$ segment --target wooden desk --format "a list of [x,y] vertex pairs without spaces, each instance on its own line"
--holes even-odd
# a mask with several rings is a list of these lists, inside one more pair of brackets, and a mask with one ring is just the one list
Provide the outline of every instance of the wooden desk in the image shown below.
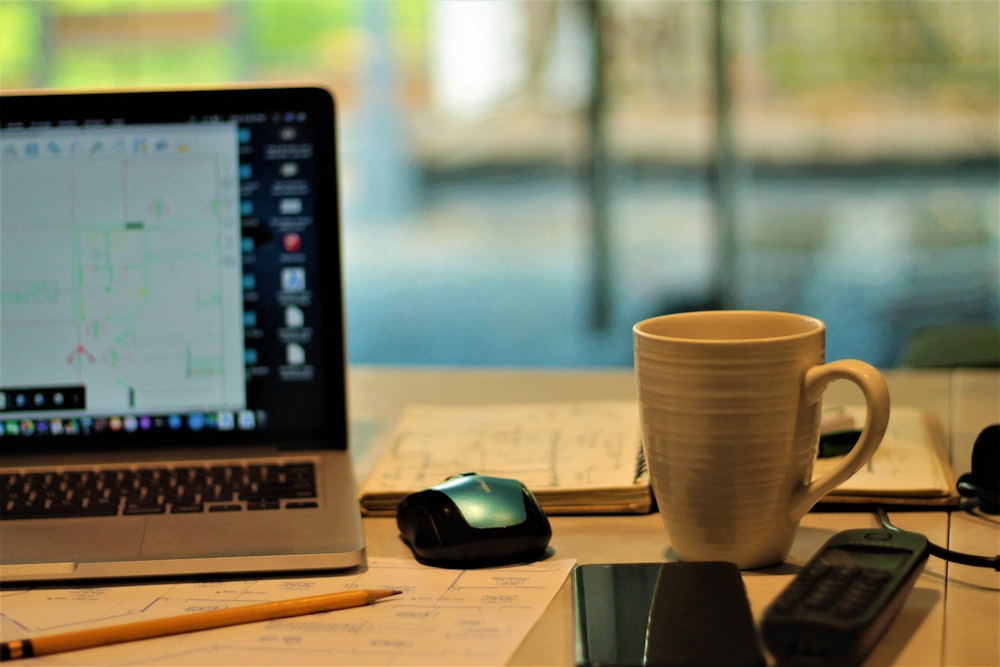
[[[636,395],[631,371],[494,371],[352,368],[349,384],[359,477],[365,477],[378,454],[378,429],[390,425],[407,403],[474,403],[628,398]],[[870,665],[1000,665],[1000,572],[949,564],[931,557],[900,613],[865,664]],[[968,470],[972,439],[984,425],[1000,421],[1000,373],[993,371],[894,371],[886,375],[894,403],[919,406],[938,419],[948,437],[956,473]],[[578,563],[660,561],[668,559],[668,539],[658,514],[639,516],[552,517],[554,557],[576,559]],[[844,529],[878,525],[872,514],[845,513],[811,513],[805,517],[787,562],[780,566],[744,573],[744,579],[756,618],[787,584],[797,569],[834,533]],[[900,528],[921,532],[935,543],[974,553],[992,555],[1000,551],[1000,517],[933,511],[892,513],[891,518]],[[572,665],[574,640],[571,587],[568,581],[514,656],[513,665]],[[409,557],[411,552],[399,540],[394,520],[369,518],[364,520],[369,552],[372,556]],[[856,398],[853,386],[837,382],[827,393],[829,401],[846,402]]]

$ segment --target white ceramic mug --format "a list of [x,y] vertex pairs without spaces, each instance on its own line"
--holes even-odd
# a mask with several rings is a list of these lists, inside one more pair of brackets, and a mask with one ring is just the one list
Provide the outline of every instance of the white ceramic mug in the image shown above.
[[[828,492],[852,475],[872,457],[887,428],[891,401],[884,379],[874,367],[858,360],[843,360],[825,363],[825,324],[819,320],[798,314],[757,311],[704,311],[661,316],[642,321],[633,326],[635,365],[643,446],[655,497],[673,549],[680,560],[727,560],[745,569],[780,563],[788,555],[800,518]],[[818,444],[823,390],[834,379],[847,379],[859,385],[868,406],[860,440],[839,466],[819,479],[811,481]]]

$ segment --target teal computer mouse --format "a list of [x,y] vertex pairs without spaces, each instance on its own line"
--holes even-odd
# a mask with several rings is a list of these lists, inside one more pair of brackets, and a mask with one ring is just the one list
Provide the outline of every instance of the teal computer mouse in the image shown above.
[[547,517],[532,493],[518,480],[467,473],[463,473],[430,488],[407,495],[400,502],[397,509],[397,525],[403,538],[421,563],[443,567],[470,568],[535,561],[544,556],[551,536],[551,528]]

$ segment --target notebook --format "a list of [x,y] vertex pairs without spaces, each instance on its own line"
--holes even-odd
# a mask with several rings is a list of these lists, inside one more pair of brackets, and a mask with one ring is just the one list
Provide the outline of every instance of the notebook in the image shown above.
[[336,163],[335,104],[320,87],[9,94],[0,98],[0,498],[0,582],[347,569],[364,565],[364,542],[348,439]]

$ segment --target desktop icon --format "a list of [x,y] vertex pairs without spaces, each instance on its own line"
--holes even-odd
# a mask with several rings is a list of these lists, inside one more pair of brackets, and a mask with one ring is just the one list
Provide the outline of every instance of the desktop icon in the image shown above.
[[306,270],[301,267],[289,267],[281,270],[281,289],[290,292],[300,292],[306,288]]
[[281,288],[286,291],[303,291],[306,287],[306,276],[304,267],[286,267],[281,270],[280,278],[281,280]]
[[289,343],[286,348],[286,353],[287,363],[291,365],[302,365],[306,363],[306,357],[304,348],[299,343]]
[[238,414],[238,425],[240,430],[251,430],[255,428],[255,416],[253,411],[249,410],[240,410]]
[[286,253],[290,253],[299,252],[302,247],[302,239],[300,234],[292,232],[284,234],[283,239],[283,247]]
[[219,411],[216,416],[216,424],[219,431],[229,431],[235,429],[235,414],[231,411]]
[[291,328],[300,328],[304,326],[304,314],[301,308],[297,306],[289,306],[285,308],[285,326]]

